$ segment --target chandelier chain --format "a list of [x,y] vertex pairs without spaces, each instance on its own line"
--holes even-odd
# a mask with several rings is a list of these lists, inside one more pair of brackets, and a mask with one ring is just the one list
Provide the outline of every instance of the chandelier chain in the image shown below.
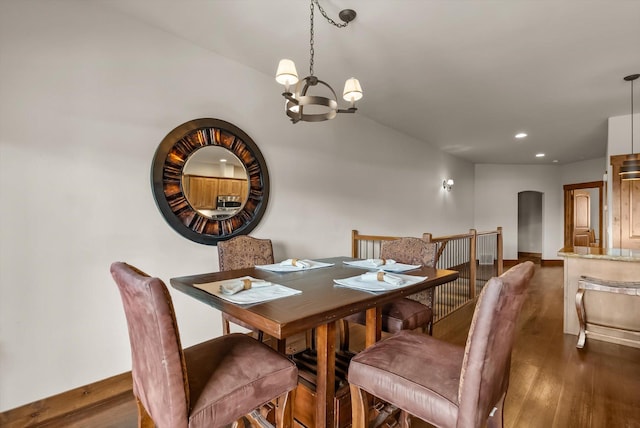
[[349,22],[339,23],[335,22],[332,18],[329,17],[319,3],[318,0],[314,0],[314,1],[318,8],[321,13],[326,20],[333,25],[339,28],[343,28],[347,26]]
[[314,32],[314,0],[311,0],[310,7],[310,76],[314,75],[313,67],[314,65]]
[[320,12],[325,19],[331,24],[339,28],[343,28],[347,26],[349,22],[339,23],[335,22],[332,18],[329,17],[325,11],[321,6],[317,0],[310,0],[310,75],[313,76],[314,74],[314,57],[315,53],[314,46],[314,4],[317,6]]

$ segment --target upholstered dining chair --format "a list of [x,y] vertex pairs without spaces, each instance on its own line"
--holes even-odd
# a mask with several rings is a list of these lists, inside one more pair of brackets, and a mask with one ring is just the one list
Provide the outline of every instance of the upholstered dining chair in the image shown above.
[[[432,336],[433,320],[433,311],[434,289],[430,288],[413,295],[388,303],[382,307],[382,331],[393,333],[403,330],[414,330],[418,328]],[[386,259],[392,259],[400,263],[435,267],[437,260],[437,245],[415,237],[405,237],[395,240],[385,241],[381,244],[380,257]],[[341,349],[345,351],[349,350],[349,322],[366,325],[366,316],[365,311],[348,316],[342,320],[341,339]]]
[[231,424],[258,407],[275,400],[277,427],[290,427],[293,423],[292,414],[293,392],[297,384],[297,368],[289,359],[247,335],[235,334],[219,337],[185,349],[182,348],[171,297],[166,286],[160,279],[149,276],[126,263],[116,262],[111,265],[111,273],[120,291],[128,327],[132,357],[133,392],[137,401],[140,427],[176,428],[197,427],[218,427]]
[[349,365],[348,380],[350,384],[354,428],[368,427],[367,394],[371,394],[400,408],[400,425],[407,428],[410,424],[410,414],[438,427],[474,428],[484,426],[503,427],[503,408],[508,385],[511,354],[515,339],[516,321],[526,296],[529,282],[534,272],[534,264],[529,261],[515,266],[499,277],[491,278],[483,288],[476,305],[465,347],[457,346],[414,332],[402,331],[369,347],[354,357]]
[[[273,264],[274,259],[272,243],[270,239],[260,239],[245,235],[241,235],[225,241],[218,242],[218,251],[219,267],[220,271],[224,271],[251,268],[256,265]],[[230,334],[230,322],[243,327],[256,333],[261,342],[263,338],[263,332],[248,324],[226,313],[222,312],[222,321],[223,335]]]

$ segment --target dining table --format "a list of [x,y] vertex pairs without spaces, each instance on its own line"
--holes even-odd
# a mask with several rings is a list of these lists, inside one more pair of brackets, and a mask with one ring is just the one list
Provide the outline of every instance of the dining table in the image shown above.
[[[457,271],[440,269],[422,266],[402,274],[421,277],[419,281],[407,286],[393,287],[382,292],[365,291],[337,285],[334,280],[354,277],[364,273],[368,270],[344,263],[357,260],[350,257],[332,257],[312,260],[324,263],[326,267],[283,272],[275,272],[254,267],[245,269],[198,274],[171,278],[170,283],[175,289],[257,328],[275,339],[275,348],[284,355],[286,348],[286,338],[315,329],[315,350],[317,354],[317,377],[315,411],[315,427],[336,427],[335,396],[335,363],[337,321],[351,314],[366,311],[365,346],[370,346],[380,339],[382,322],[381,309],[384,304],[454,280],[459,276]],[[294,295],[252,304],[237,304],[199,288],[200,284],[214,283],[246,276],[280,285],[301,292]]]

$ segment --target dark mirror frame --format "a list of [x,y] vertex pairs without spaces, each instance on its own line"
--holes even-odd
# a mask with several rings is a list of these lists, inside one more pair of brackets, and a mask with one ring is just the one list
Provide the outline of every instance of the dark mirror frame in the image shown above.
[[[170,226],[177,232],[192,241],[208,245],[215,245],[219,242],[236,236],[250,233],[258,224],[266,210],[269,193],[269,177],[266,163],[257,145],[246,133],[236,126],[226,121],[210,118],[203,118],[189,121],[175,128],[162,140],[155,153],[151,170],[151,182],[155,201],[161,213]],[[248,198],[240,211],[227,219],[218,220],[209,218],[201,214],[191,206],[184,195],[182,185],[183,169],[190,155],[201,148],[214,145],[224,147],[238,157],[245,167],[248,179]]]

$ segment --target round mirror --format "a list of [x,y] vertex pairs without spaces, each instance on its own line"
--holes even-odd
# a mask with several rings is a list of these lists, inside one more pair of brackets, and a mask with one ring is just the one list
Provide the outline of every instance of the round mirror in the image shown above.
[[246,171],[240,159],[231,152],[221,146],[206,146],[195,151],[187,160],[183,169],[182,178],[182,184],[183,192],[190,205],[202,215],[208,218],[219,220],[230,218],[239,212],[245,204],[248,194],[248,183]]
[[199,243],[214,245],[219,241],[250,232],[258,223],[266,209],[269,192],[269,178],[266,164],[258,147],[248,135],[234,125],[221,120],[206,118],[189,121],[172,130],[161,142],[154,156],[151,174],[154,197],[159,210],[172,228],[185,237]]

